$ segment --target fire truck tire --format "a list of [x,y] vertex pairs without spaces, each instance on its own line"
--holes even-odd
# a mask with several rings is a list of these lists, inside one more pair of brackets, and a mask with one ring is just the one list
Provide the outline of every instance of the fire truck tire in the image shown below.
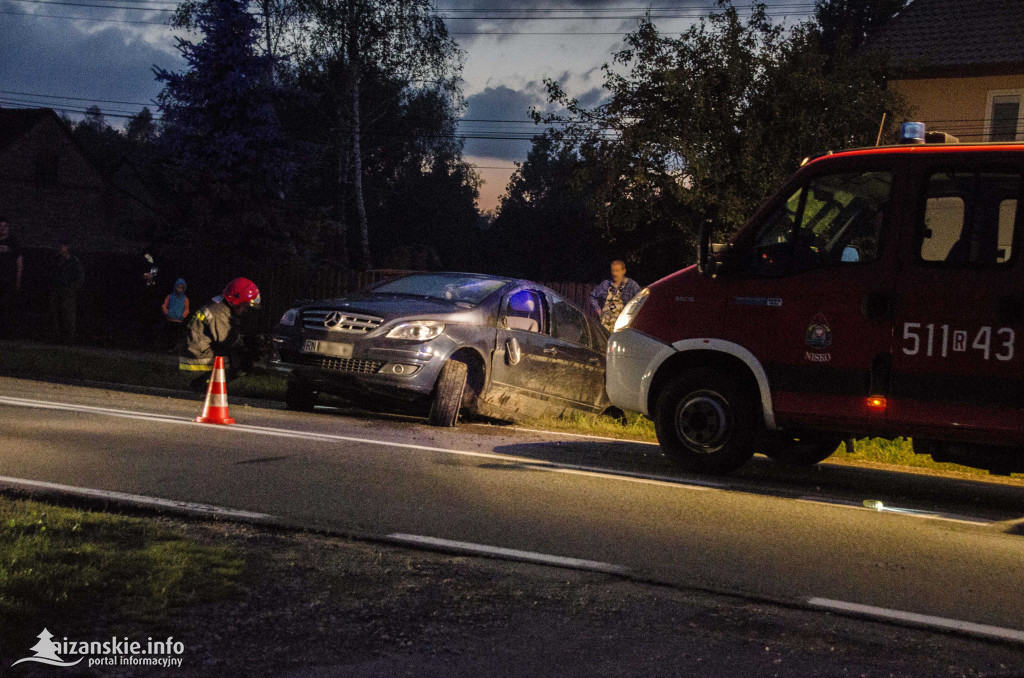
[[292,410],[310,412],[314,411],[319,394],[316,390],[296,380],[292,379],[287,382],[286,388],[285,401],[287,408]]
[[429,416],[429,423],[434,426],[441,427],[454,427],[457,422],[460,409],[463,403],[463,398],[468,376],[468,367],[465,363],[450,359],[442,368],[436,384]]
[[838,439],[828,439],[796,440],[792,438],[777,438],[769,441],[764,450],[764,454],[777,463],[789,466],[812,466],[830,457],[836,450],[842,441]]
[[724,474],[732,472],[747,462],[754,454],[762,427],[761,413],[755,394],[743,386],[742,382],[712,370],[694,370],[686,373],[665,387],[658,398],[655,410],[655,426],[658,439],[665,454],[685,470],[707,474]]

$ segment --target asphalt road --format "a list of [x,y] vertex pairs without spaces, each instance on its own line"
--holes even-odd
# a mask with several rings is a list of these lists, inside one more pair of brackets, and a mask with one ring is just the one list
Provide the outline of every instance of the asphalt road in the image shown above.
[[[0,378],[0,476],[221,506],[273,515],[289,521],[364,535],[407,535],[410,541],[446,540],[588,561],[644,579],[796,604],[859,605],[995,627],[1024,639],[1024,486],[830,465],[793,471],[759,458],[734,477],[712,479],[686,476],[674,470],[653,445],[533,432],[507,426],[472,424],[451,431],[432,428],[415,419],[327,410],[306,414],[265,407],[231,406],[238,425],[225,427],[193,424],[198,402]],[[882,501],[887,511],[864,509],[864,500]]]

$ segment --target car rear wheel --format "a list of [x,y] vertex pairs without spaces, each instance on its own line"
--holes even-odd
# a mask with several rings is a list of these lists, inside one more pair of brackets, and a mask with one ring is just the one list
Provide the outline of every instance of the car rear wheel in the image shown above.
[[823,461],[832,455],[842,441],[835,438],[797,438],[790,436],[770,439],[763,453],[777,463],[789,466],[812,466]]
[[665,388],[658,397],[655,414],[655,426],[658,439],[665,454],[686,470],[710,474],[724,474],[736,470],[753,456],[761,429],[759,403],[738,380],[731,380],[725,375],[708,370],[695,370],[682,376]]
[[286,387],[285,399],[286,405],[291,410],[311,412],[314,410],[319,394],[315,389],[296,380],[289,380]]
[[434,426],[443,427],[452,427],[456,425],[461,406],[468,376],[468,366],[464,363],[449,359],[442,368],[435,387],[429,415],[429,423]]

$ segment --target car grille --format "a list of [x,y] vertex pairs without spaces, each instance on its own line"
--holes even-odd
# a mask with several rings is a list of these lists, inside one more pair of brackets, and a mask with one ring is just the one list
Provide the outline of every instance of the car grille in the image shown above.
[[354,334],[365,334],[377,329],[383,322],[382,318],[328,309],[311,309],[302,312],[302,324],[304,328],[332,332],[340,332]]
[[366,374],[376,374],[385,363],[380,361],[351,359],[352,358],[339,358],[315,356],[304,356],[303,361],[307,365],[318,367],[322,369],[343,372]]

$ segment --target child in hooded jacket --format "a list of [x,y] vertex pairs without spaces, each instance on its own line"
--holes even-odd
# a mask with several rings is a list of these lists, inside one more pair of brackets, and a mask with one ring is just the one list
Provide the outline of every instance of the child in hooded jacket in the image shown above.
[[182,278],[178,278],[171,293],[167,295],[163,303],[162,308],[166,327],[169,346],[168,352],[177,352],[184,337],[183,329],[190,312],[189,298],[185,294],[187,288],[186,281]]

